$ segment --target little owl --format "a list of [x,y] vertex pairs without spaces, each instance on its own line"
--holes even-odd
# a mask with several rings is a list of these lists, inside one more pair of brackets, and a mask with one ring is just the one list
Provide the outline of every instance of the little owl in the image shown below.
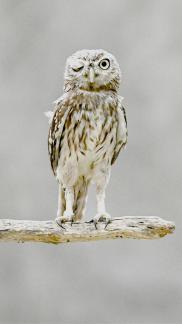
[[98,221],[105,221],[106,225],[110,220],[110,215],[106,212],[105,203],[105,192],[110,176],[110,172],[111,166],[117,158],[121,149],[126,145],[127,139],[127,124],[125,111],[122,105],[122,98],[117,94],[121,79],[121,74],[119,66],[114,56],[103,50],[82,50],[75,53],[67,59],[64,80],[64,93],[55,103],[55,111],[46,113],[50,119],[50,127],[48,139],[48,148],[52,169],[59,185],[58,204],[57,216],[56,220],[59,225],[68,221],[72,222],[81,220],[84,214],[87,197],[88,187],[90,183],[96,183],[97,212],[93,220],[96,226]]

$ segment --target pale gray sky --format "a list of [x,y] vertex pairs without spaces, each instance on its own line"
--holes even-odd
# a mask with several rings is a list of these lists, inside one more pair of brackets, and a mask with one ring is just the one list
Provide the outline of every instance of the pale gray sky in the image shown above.
[[[181,202],[182,180],[181,174],[182,104],[181,90],[182,24],[181,16],[182,2],[177,0],[112,0],[106,1],[60,0],[0,0],[0,40],[1,44],[0,59],[0,105],[1,109],[0,128],[1,178],[0,193],[1,218],[38,219],[43,220],[55,218],[57,206],[57,183],[51,172],[47,150],[48,123],[43,113],[51,107],[54,100],[62,94],[64,65],[67,56],[81,48],[103,48],[113,53],[119,61],[123,74],[123,81],[120,92],[123,97],[127,113],[129,134],[128,146],[112,170],[111,180],[107,193],[107,207],[112,216],[133,215],[157,215],[176,222],[177,228],[174,235],[155,241],[138,241],[122,240],[54,246],[39,244],[28,244],[20,245],[8,243],[0,245],[0,324],[14,323],[67,324],[157,324],[165,323],[178,324],[182,322],[181,306],[182,302],[181,215]],[[91,218],[95,212],[95,191],[91,189],[86,217]]]

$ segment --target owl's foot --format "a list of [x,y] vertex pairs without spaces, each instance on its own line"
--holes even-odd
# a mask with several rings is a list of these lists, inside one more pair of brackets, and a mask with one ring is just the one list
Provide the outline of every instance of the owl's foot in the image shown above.
[[62,217],[56,217],[55,221],[57,224],[58,225],[63,229],[65,230],[66,228],[61,224],[64,224],[63,220],[62,222]]
[[109,215],[106,211],[105,213],[98,213],[94,216],[93,220],[92,220],[94,224],[96,229],[98,229],[97,226],[97,225],[99,222],[103,222],[107,225],[105,225],[105,230],[106,228],[110,222],[111,220],[111,218],[110,213]]
[[65,211],[63,215],[64,216],[60,216],[58,212],[57,216],[55,220],[56,222],[56,223],[64,229],[66,228],[62,225],[67,222],[71,222],[71,226],[72,225],[74,217],[74,214],[69,212]]

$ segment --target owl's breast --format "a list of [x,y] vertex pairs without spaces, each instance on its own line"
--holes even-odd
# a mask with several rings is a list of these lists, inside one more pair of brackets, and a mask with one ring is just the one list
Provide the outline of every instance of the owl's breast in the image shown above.
[[112,153],[114,149],[116,142],[116,133],[117,125],[116,110],[114,105],[112,105],[106,101],[95,104],[93,103],[82,104],[78,109],[73,109],[70,117],[70,123],[72,127],[69,133],[69,139],[72,140],[72,154],[76,157],[80,173],[84,174],[90,171],[90,169],[93,169],[95,165],[100,163],[104,159],[109,162],[112,157]]
[[117,95],[99,94],[93,94],[89,93],[80,95],[73,94],[67,94],[61,101],[57,103],[57,108],[53,116],[49,132],[48,146],[52,167],[55,175],[59,173],[70,174],[70,170],[76,170],[75,177],[78,171],[78,175],[87,174],[103,161],[106,161],[106,164],[111,164],[111,160],[113,156],[114,149],[116,145],[116,140],[118,124],[118,117],[117,113],[118,99]]

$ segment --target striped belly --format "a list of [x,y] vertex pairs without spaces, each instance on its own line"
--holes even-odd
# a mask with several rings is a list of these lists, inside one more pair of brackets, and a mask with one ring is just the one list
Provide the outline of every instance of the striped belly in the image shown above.
[[75,152],[77,159],[78,163],[79,173],[83,174],[87,174],[92,170],[100,163],[104,160],[108,161],[112,158],[112,154],[114,147],[116,143],[116,122],[113,117],[106,114],[102,111],[98,111],[94,112],[86,112],[86,121],[84,117],[81,121],[79,126],[75,129],[75,133],[73,135],[75,143]]

